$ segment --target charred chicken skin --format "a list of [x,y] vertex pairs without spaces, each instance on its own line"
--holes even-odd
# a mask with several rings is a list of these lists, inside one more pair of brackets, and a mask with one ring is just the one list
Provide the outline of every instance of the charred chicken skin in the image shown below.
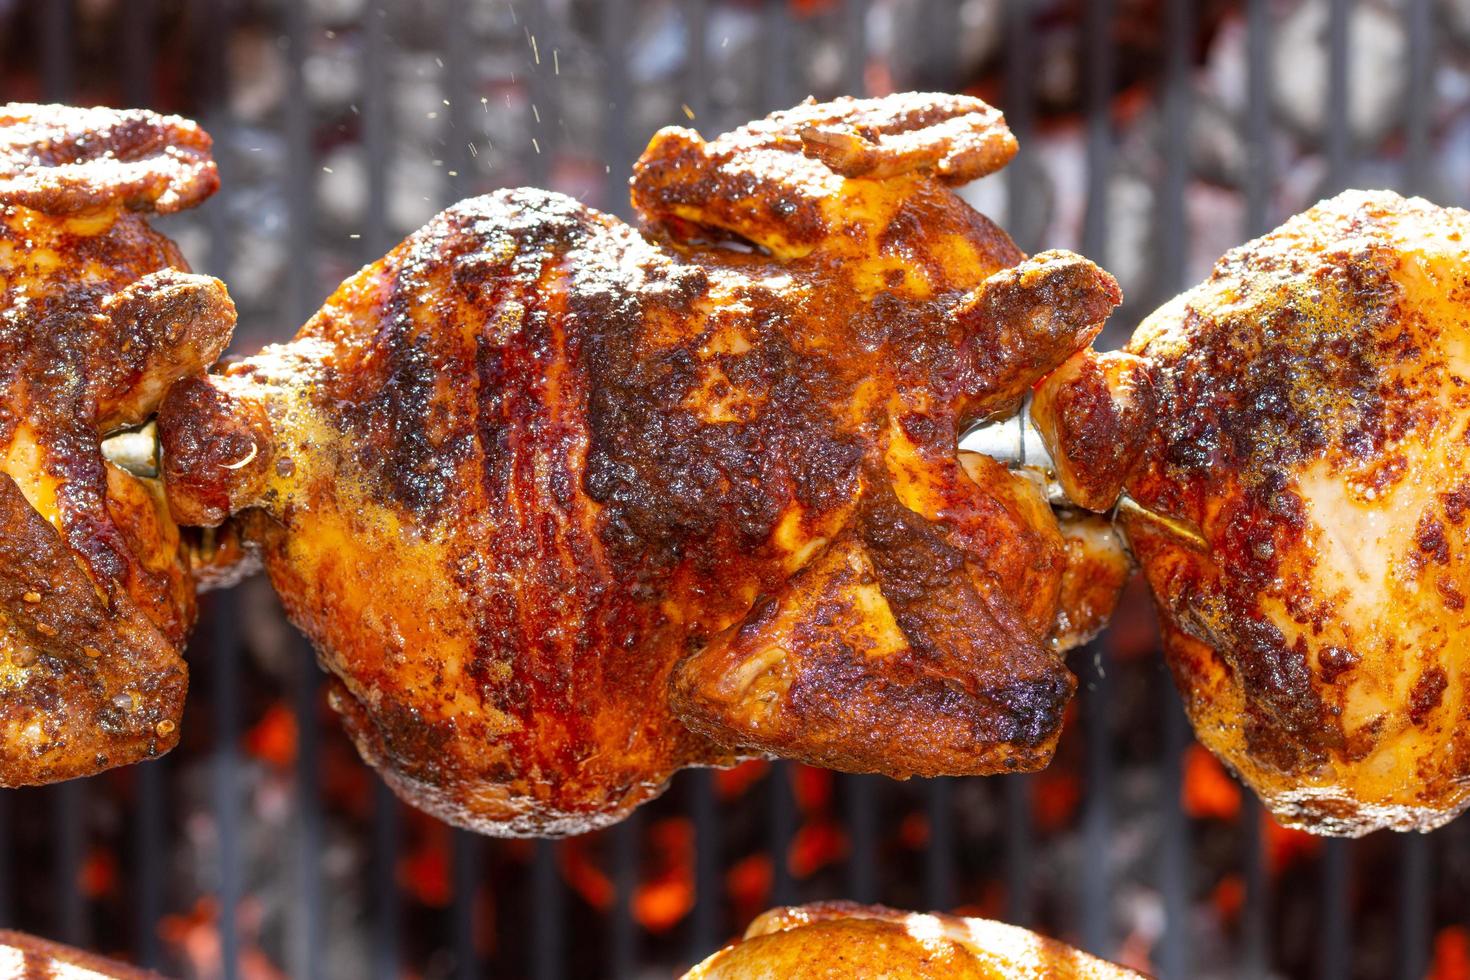
[[[1119,521],[1157,599],[1169,661],[1199,738],[1258,792],[1280,821],[1320,833],[1356,836],[1380,828],[1429,830],[1451,819],[1470,803],[1470,371],[1470,214],[1383,192],[1348,192],[1297,216],[1277,230],[1226,255],[1206,282],[1158,310],[1140,326],[1125,354],[1080,354],[1045,383],[1036,400],[1037,419],[1074,499],[1106,508],[1126,485]],[[1097,448],[1141,445],[1136,457]]]
[[1069,559],[1097,554],[1065,538],[1035,485],[987,457],[957,455],[956,435],[974,421],[1014,412],[1031,385],[1088,342],[1120,297],[1113,279],[1082,257],[1054,251],[1030,258],[950,189],[1003,166],[1016,147],[998,112],[970,97],[908,95],[800,106],[707,142],[684,128],[661,131],[638,163],[631,192],[641,231],[555,193],[516,189],[462,202],[342,285],[292,342],[175,386],[159,414],[170,505],[183,523],[233,523],[256,544],[292,619],[309,635],[334,680],[332,697],[362,753],[405,798],[451,822],[492,834],[565,834],[609,823],[658,793],[674,770],[764,752],[858,772],[971,774],[1036,769],[1048,762],[1074,681],[1060,657],[1064,641],[1098,617],[1097,595],[1074,577],[1065,592],[1080,608],[1059,617]]
[[1018,980],[1032,977],[1053,980],[1123,980],[1141,975],[1025,929],[995,921],[944,914],[919,914],[879,906],[837,901],[771,909],[756,918],[741,937],[689,971],[682,980],[836,980],[853,977],[924,978],[928,980]]
[[104,458],[99,443],[107,432],[144,422],[173,382],[210,365],[225,348],[234,322],[234,310],[220,282],[191,274],[172,242],[150,229],[144,215],[187,207],[209,195],[218,183],[206,135],[188,121],[149,113],[8,104],[0,108],[0,787],[40,783],[80,776],[158,755],[176,742],[187,678],[180,651],[194,614],[194,591],[160,484],[138,479]]

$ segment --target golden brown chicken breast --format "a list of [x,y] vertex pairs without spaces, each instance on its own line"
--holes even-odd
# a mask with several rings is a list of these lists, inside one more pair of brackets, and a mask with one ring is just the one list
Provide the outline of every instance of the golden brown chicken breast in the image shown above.
[[[1141,325],[1129,347],[1151,377],[1152,423],[1124,414],[1137,381],[1062,371],[1046,386],[1073,389],[1038,398],[1037,406],[1094,405],[1098,411],[1072,414],[1101,429],[1147,430],[1143,454],[1127,476],[1120,521],[1158,601],[1171,666],[1199,738],[1235,769],[1284,823],[1323,833],[1357,835],[1381,828],[1428,830],[1451,819],[1470,803],[1470,347],[1470,214],[1385,192],[1348,192],[1297,216],[1279,229],[1224,256],[1208,281],[1158,310]],[[1039,421],[1059,456],[1087,440],[1086,425],[1057,424],[1061,411]],[[1118,484],[1126,468],[1107,463],[1098,485]]]
[[106,433],[145,421],[172,382],[211,364],[228,342],[234,310],[220,282],[191,274],[174,244],[150,229],[141,212],[177,210],[207,196],[217,183],[206,136],[191,123],[150,113],[12,105],[0,108],[0,573],[0,786],[49,782],[151,757],[175,743],[187,675],[179,653],[194,613],[194,592],[180,553],[179,536],[157,482],[139,479],[103,458],[99,442]]
[[686,129],[660,132],[641,159],[632,188],[643,234],[556,193],[512,190],[460,203],[343,285],[292,342],[173,389],[160,414],[170,501],[182,521],[217,524],[232,514],[256,542],[286,606],[335,676],[334,698],[362,752],[406,798],[452,822],[494,834],[571,833],[612,821],[659,792],[673,770],[759,752],[893,775],[1031,770],[1048,762],[1074,681],[1052,642],[1068,551],[1037,488],[993,462],[957,459],[956,434],[971,421],[1013,411],[1031,384],[1089,341],[1120,296],[1113,280],[1083,258],[1056,251],[1029,258],[946,186],[1001,166],[1015,147],[998,114],[974,98],[912,95],[797,107],[707,143]]
[[1123,980],[1141,975],[1025,929],[986,919],[907,912],[879,906],[837,901],[773,909],[754,919],[742,938],[720,950],[685,974],[683,980],[845,980],[849,978],[910,978],[928,980]]

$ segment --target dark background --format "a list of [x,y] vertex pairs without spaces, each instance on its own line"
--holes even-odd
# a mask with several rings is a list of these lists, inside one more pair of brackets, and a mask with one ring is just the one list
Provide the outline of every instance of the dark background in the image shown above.
[[[336,728],[308,647],[282,619],[267,584],[207,597],[190,656],[193,680],[181,747],[164,760],[52,788],[0,793],[0,922],[189,976],[671,976],[736,933],[772,902],[844,897],[1007,918],[1166,976],[1470,977],[1470,825],[1462,820],[1434,834],[1329,842],[1277,828],[1208,754],[1193,744],[1158,657],[1152,614],[1135,587],[1105,638],[1072,659],[1084,682],[1053,767],[1033,776],[898,783],[782,764],[680,774],[666,796],[615,829],[557,843],[487,840],[455,832],[393,801]],[[1206,273],[1221,252],[1343,186],[1389,186],[1460,206],[1470,203],[1470,0],[1110,0],[848,0],[269,2],[238,0],[0,0],[0,81],[5,99],[150,106],[199,118],[214,136],[225,186],[203,209],[160,222],[201,270],[225,278],[241,310],[237,351],[288,338],[338,281],[455,199],[509,184],[547,185],[627,217],[626,179],[634,156],[659,125],[688,124],[709,135],[802,98],[926,88],[974,92],[1004,109],[1023,146],[1013,165],[965,192],[1028,249],[1074,247],[1115,272],[1129,297],[1102,343],[1115,346],[1150,308]]]

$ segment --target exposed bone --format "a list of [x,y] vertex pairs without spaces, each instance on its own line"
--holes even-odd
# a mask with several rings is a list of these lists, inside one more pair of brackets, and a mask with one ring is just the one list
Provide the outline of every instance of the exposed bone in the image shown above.
[[102,441],[101,450],[105,459],[139,478],[151,479],[159,477],[159,447],[156,424],[151,420],[142,427],[134,430],[126,430],[113,434]]

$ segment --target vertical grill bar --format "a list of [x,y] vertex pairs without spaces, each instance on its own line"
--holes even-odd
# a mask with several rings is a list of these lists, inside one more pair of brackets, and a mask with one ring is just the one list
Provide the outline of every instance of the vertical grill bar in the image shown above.
[[1273,161],[1270,144],[1272,133],[1270,97],[1272,78],[1272,54],[1270,12],[1270,0],[1249,0],[1247,15],[1247,92],[1246,141],[1249,161],[1246,174],[1246,235],[1253,237],[1268,231],[1270,194],[1273,180]]
[[1420,833],[1407,833],[1400,837],[1398,947],[1396,960],[1399,977],[1405,980],[1417,980],[1428,975],[1429,953],[1432,944],[1431,901],[1433,890],[1432,854],[1435,838]]
[[866,94],[866,66],[868,51],[866,30],[869,0],[846,0],[842,7],[842,15],[844,20],[845,52],[844,83],[847,95],[860,98]]
[[1034,223],[1032,212],[1031,157],[1026,151],[1027,137],[1032,127],[1034,71],[1033,38],[1033,8],[1031,0],[1007,0],[1005,11],[1005,118],[1021,145],[1021,150],[1003,172],[1006,181],[1007,199],[1006,225],[1014,235],[1019,235],[1021,248],[1029,250],[1035,244],[1031,230]]
[[551,16],[546,0],[532,0],[524,7],[526,38],[526,77],[527,93],[534,113],[528,123],[534,142],[528,141],[529,180],[533,186],[546,187],[551,173],[557,141],[558,118],[553,59],[554,41]]
[[1350,883],[1350,857],[1349,840],[1341,838],[1333,838],[1325,841],[1322,853],[1321,904],[1321,916],[1319,958],[1322,980],[1343,980],[1350,976],[1352,938],[1349,931],[1350,917],[1349,893]]
[[533,870],[533,901],[536,912],[536,925],[534,932],[531,975],[534,980],[557,980],[564,975],[563,898],[558,865],[558,841],[543,839],[537,841]]
[[1185,201],[1189,176],[1189,141],[1191,102],[1191,56],[1194,28],[1191,4],[1185,0],[1167,0],[1167,77],[1163,111],[1164,179],[1158,211],[1160,218],[1161,293],[1168,296],[1184,286],[1187,235]]
[[469,194],[472,160],[469,151],[470,130],[467,119],[475,88],[471,72],[473,52],[470,46],[471,38],[466,20],[467,10],[465,0],[448,0],[445,6],[444,63],[443,99],[448,103],[444,110],[445,126],[443,160],[450,205]]
[[683,5],[686,35],[686,57],[684,79],[684,101],[695,113],[694,125],[713,137],[715,129],[705,117],[711,112],[711,104],[708,98],[708,0],[689,0]]
[[396,861],[401,833],[400,803],[381,778],[375,778],[372,829],[372,853],[370,877],[373,892],[372,899],[373,933],[372,944],[373,975],[381,980],[393,980],[401,975],[400,964],[401,958],[399,932],[400,901],[396,873]]
[[[1113,758],[1112,733],[1107,705],[1111,696],[1111,682],[1104,661],[1107,649],[1105,640],[1098,640],[1084,649],[1079,681],[1086,745],[1086,784],[1083,817],[1081,887],[1082,913],[1081,933],[1086,950],[1101,956],[1112,956],[1114,949],[1111,909],[1112,882],[1111,851]],[[1178,805],[1166,800],[1164,806]]]
[[[387,20],[389,11],[386,0],[374,0],[365,11],[361,70],[364,86],[361,110],[368,191],[361,255],[363,263],[374,261],[392,246],[387,217],[387,188],[390,147],[389,105],[386,88],[391,56]],[[372,944],[373,975],[380,980],[393,980],[400,975],[400,895],[396,878],[396,864],[401,834],[401,804],[380,777],[375,776],[373,809],[371,870],[373,931]]]
[[[1163,719],[1160,800],[1162,810],[1163,836],[1158,869],[1160,891],[1165,905],[1165,923],[1157,960],[1161,977],[1170,980],[1189,976],[1188,924],[1190,891],[1188,826],[1181,808],[1182,755],[1190,737],[1179,699],[1166,677],[1160,685]],[[1167,7],[1167,74],[1163,124],[1165,174],[1161,206],[1160,263],[1164,292],[1171,293],[1183,286],[1187,243],[1185,203],[1189,164],[1190,92],[1194,27],[1192,0],[1169,0]]]
[[1110,180],[1113,132],[1111,109],[1114,74],[1112,35],[1115,0],[1100,0],[1087,6],[1083,29],[1086,36],[1085,66],[1086,88],[1087,162],[1087,192],[1082,237],[1082,252],[1104,266],[1107,261],[1107,227],[1109,215],[1108,189]]
[[[603,87],[608,102],[603,137],[604,162],[607,167],[605,208],[613,213],[626,218],[630,213],[627,179],[633,154],[628,139],[628,110],[632,94],[627,68],[627,42],[631,11],[627,0],[603,0],[602,43],[604,58]],[[697,55],[702,61],[702,33],[686,38],[686,48],[692,59]]]
[[779,905],[791,904],[796,901],[795,884],[791,875],[789,859],[791,845],[796,833],[798,817],[792,784],[793,768],[791,763],[782,760],[772,762],[768,774],[771,835],[769,851],[772,863],[772,903]]
[[51,0],[41,6],[42,18],[41,56],[42,60],[42,87],[46,100],[54,102],[66,102],[71,98],[73,87],[73,69],[71,47],[71,39],[73,35],[73,0]]
[[953,817],[953,779],[945,776],[926,780],[929,839],[925,854],[924,888],[926,909],[941,911],[950,909],[955,903],[954,871],[955,861]]
[[136,858],[134,896],[134,939],[137,962],[146,968],[155,969],[160,965],[160,953],[156,926],[163,912],[163,871],[166,859],[164,836],[165,807],[164,800],[167,756],[138,765],[136,774],[137,808],[134,818],[134,854]]
[[[135,770],[136,801],[134,815],[133,928],[136,961],[145,968],[155,969],[161,966],[157,924],[163,913],[163,870],[166,857],[164,837],[166,777],[170,765],[166,756],[137,766]],[[129,106],[144,107],[152,105],[153,32],[155,28],[155,0],[138,0],[129,5],[123,18],[122,73],[125,100]]]
[[1404,108],[1406,123],[1406,190],[1412,194],[1430,193],[1432,183],[1429,127],[1433,97],[1432,74],[1434,65],[1433,0],[1409,0],[1408,17],[1408,61],[1409,83],[1406,89],[1406,104]]
[[[1246,142],[1248,157],[1245,186],[1246,208],[1245,237],[1252,238],[1268,231],[1273,170],[1270,96],[1272,79],[1270,0],[1249,0],[1247,12],[1247,87]],[[1263,827],[1264,814],[1255,794],[1245,791],[1240,817],[1244,838],[1243,859],[1247,892],[1241,914],[1241,972],[1246,978],[1264,978],[1268,973],[1270,958],[1270,895]]]
[[[240,974],[240,948],[236,917],[242,890],[242,867],[240,855],[239,731],[240,653],[236,597],[230,590],[209,594],[202,603],[200,636],[206,640],[207,666],[210,675],[209,704],[214,721],[211,760],[211,800],[217,840],[217,891],[221,973],[224,980],[237,980]],[[200,85],[207,114],[206,125],[214,140],[214,153],[226,184],[232,171],[234,136],[228,109],[229,67],[224,49],[233,25],[229,0],[209,0],[194,27]],[[211,274],[230,282],[234,255],[229,213],[218,198],[204,208],[209,232],[208,264]]]
[[11,857],[14,847],[11,813],[15,790],[0,789],[0,928],[10,928],[14,926],[11,895],[11,883],[13,872]]
[[792,37],[797,27],[789,13],[786,0],[765,0],[762,47],[763,113],[787,107],[794,99],[794,78],[792,70]]
[[126,7],[122,19],[123,91],[127,105],[134,107],[148,107],[152,102],[153,33],[155,26],[155,0],[133,0]]
[[[1112,874],[1110,837],[1112,822],[1113,747],[1110,718],[1111,684],[1106,665],[1108,650],[1106,641],[1095,642],[1082,651],[1079,691],[1086,743],[1086,793],[1082,819],[1083,855],[1081,874],[1082,939],[1087,950],[1110,957],[1114,946],[1111,915]],[[1106,266],[1107,254],[1113,126],[1111,111],[1114,82],[1113,34],[1114,3],[1110,2],[1089,4],[1083,30],[1086,34],[1087,122],[1087,197],[1082,236],[1082,252]]]
[[[322,977],[323,916],[320,856],[323,850],[323,837],[319,769],[320,731],[317,712],[322,686],[322,675],[312,650],[305,642],[297,640],[295,653],[299,663],[294,694],[294,711],[297,722],[297,749],[295,779],[297,819],[297,914],[292,917],[294,932],[291,938],[292,976],[306,980]],[[295,261],[302,261],[303,254],[295,251]]]
[[[1167,5],[1166,84],[1163,110],[1164,168],[1159,235],[1162,295],[1171,294],[1184,286],[1187,247],[1186,202],[1189,174],[1192,51],[1194,32],[1192,0],[1169,0]],[[1165,909],[1165,923],[1156,960],[1162,980],[1180,980],[1191,975],[1188,928],[1190,906],[1188,825],[1181,807],[1182,757],[1189,740],[1188,728],[1177,693],[1165,675],[1159,687],[1163,720],[1161,773],[1159,805],[1162,811],[1162,837],[1158,868],[1159,886]]]
[[[320,858],[323,838],[318,755],[320,734],[317,710],[323,680],[314,655],[304,642],[297,640],[295,654],[297,661],[292,702],[297,729],[297,748],[295,766],[295,833],[297,914],[291,917],[290,956],[293,977],[313,979],[322,975],[322,902]],[[314,184],[310,102],[305,86],[304,67],[309,37],[308,6],[291,2],[285,11],[289,94],[285,103],[284,120],[287,149],[288,267],[286,323],[300,324],[311,315],[316,302],[312,257]]]
[[959,91],[962,81],[959,77],[960,4],[945,0],[924,0],[920,10],[924,18],[923,31],[926,51],[930,54],[924,61],[918,80],[923,88],[931,87],[946,91]]
[[1189,840],[1186,819],[1181,807],[1182,789],[1182,755],[1189,741],[1188,723],[1176,693],[1166,678],[1162,687],[1164,703],[1164,757],[1162,771],[1160,804],[1164,809],[1163,838],[1159,866],[1160,888],[1165,908],[1165,925],[1157,961],[1161,980],[1174,980],[1191,976],[1188,927],[1191,908],[1189,881]]
[[847,876],[847,893],[852,900],[863,903],[872,903],[879,900],[877,873],[878,843],[878,803],[877,796],[881,777],[865,774],[849,774],[844,777],[847,806],[847,823],[850,842]]
[[[1014,924],[1025,925],[1031,921],[1034,909],[1032,818],[1032,780],[1029,774],[1007,775],[1001,782],[1005,808],[1005,856],[1007,919]],[[1033,119],[1033,78],[1030,61],[1032,13],[1026,0],[1008,0],[1005,9],[1006,58],[1004,71],[1006,120],[1024,149]],[[1035,219],[1030,210],[1031,197],[1029,159],[1023,151],[1005,170],[1007,200],[1005,221],[1024,251],[1035,250]],[[1016,418],[1018,444],[1024,448],[1024,412]]]
[[1349,96],[1349,40],[1350,20],[1353,12],[1354,0],[1330,0],[1328,35],[1329,54],[1328,69],[1326,134],[1328,173],[1328,193],[1333,195],[1351,182],[1351,150],[1352,136],[1348,102]]
[[698,962],[716,948],[722,937],[722,830],[716,792],[716,775],[712,769],[698,769],[690,773],[691,788],[695,847],[695,877],[696,899],[690,926],[690,947],[688,955],[689,962]]
[[63,942],[82,947],[89,945],[86,901],[80,888],[79,878],[86,845],[86,827],[84,816],[86,801],[85,783],[79,779],[72,779],[54,786],[52,792],[56,810],[58,837],[56,887],[60,895],[56,932]]
[[[236,917],[242,890],[242,868],[239,849],[240,811],[238,738],[240,723],[238,704],[240,672],[235,598],[226,591],[210,597],[207,620],[212,681],[210,701],[215,720],[213,759],[213,790],[219,866],[218,879],[220,947],[223,977],[233,980],[239,976],[240,954]],[[230,258],[225,212],[216,208],[211,226],[211,266],[217,275],[227,275]],[[215,10],[224,6],[224,0],[218,0]]]
[[1020,926],[1031,925],[1035,905],[1033,879],[1035,867],[1034,849],[1031,831],[1033,792],[1030,774],[1013,774],[1003,777],[1006,823],[1006,916],[1009,923]]
[[1262,808],[1254,794],[1247,789],[1243,795],[1240,819],[1243,830],[1246,891],[1241,923],[1241,976],[1261,980],[1268,976],[1270,959],[1269,949],[1270,937],[1269,922],[1271,896],[1267,871]]
[[[637,970],[638,936],[632,910],[633,896],[637,885],[639,846],[642,826],[641,811],[635,811],[611,829],[613,856],[612,874],[616,897],[612,915],[612,935],[611,950],[612,976],[620,980],[632,980]],[[696,847],[699,842],[696,834]]]
[[451,910],[451,944],[454,954],[454,976],[462,978],[475,978],[481,975],[478,951],[476,947],[474,915],[482,861],[479,835],[456,827],[452,832],[451,863],[453,883],[453,898]]

